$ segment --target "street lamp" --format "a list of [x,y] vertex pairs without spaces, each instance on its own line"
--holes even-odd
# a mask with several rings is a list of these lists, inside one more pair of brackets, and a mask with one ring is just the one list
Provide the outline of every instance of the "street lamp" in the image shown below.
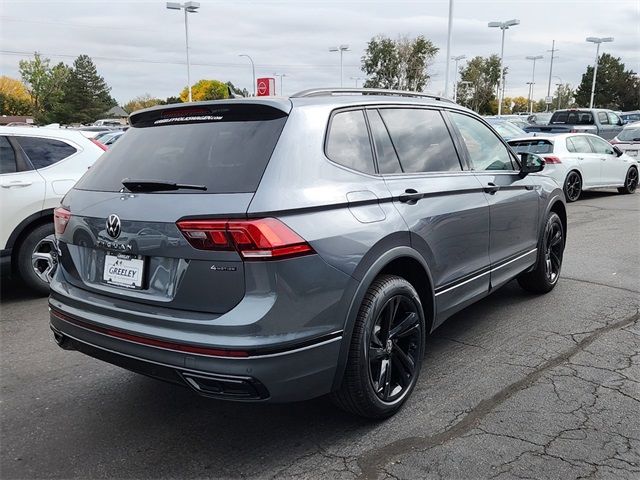
[[611,42],[615,41],[613,37],[587,37],[586,40],[588,42],[595,43],[597,46],[595,62],[593,76],[589,108],[593,108],[596,79],[598,67],[599,54],[600,44],[602,43]]
[[529,109],[531,115],[533,112],[533,90],[535,83],[535,69],[536,61],[543,58],[542,54],[536,56],[526,56],[527,61],[528,60],[532,60],[533,62],[533,67],[531,84],[530,89]]
[[200,2],[188,1],[183,4],[176,2],[166,2],[166,8],[173,10],[184,10],[185,29],[186,47],[187,70],[188,84],[188,101],[192,103],[192,92],[190,76],[190,67],[189,44],[188,17],[188,13],[197,13],[197,9],[200,8]]
[[517,19],[514,19],[503,22],[495,21],[488,23],[488,27],[493,28],[500,28],[502,31],[501,49],[500,66],[500,86],[502,87],[498,92],[498,116],[502,115],[501,114],[503,97],[504,95],[504,65],[503,61],[504,57],[504,49],[505,31],[512,26],[519,25],[520,21]]
[[331,47],[329,48],[329,52],[340,52],[340,87],[343,87],[343,54],[345,51],[349,51],[349,45],[344,44],[337,47]]
[[273,75],[280,78],[280,95],[283,96],[283,78],[286,77],[287,77],[287,75],[283,73],[283,74],[274,73]]
[[256,84],[255,65],[253,60],[250,55],[244,54],[240,54],[239,57],[244,57],[248,58],[251,64],[252,69],[253,83],[253,95],[255,98],[256,94]]
[[358,82],[361,80],[366,80],[366,77],[355,77],[351,76],[350,79],[355,81],[355,88],[358,88]]
[[[449,0],[448,23],[446,51],[445,81],[445,86],[444,97],[447,98],[449,97],[449,81],[450,59],[452,59],[451,54],[452,27],[454,4],[454,0]],[[454,91],[454,102],[456,95]],[[457,71],[456,76],[457,78]]]
[[[455,64],[454,85],[454,97],[453,99],[455,104],[457,101],[457,92],[458,84],[457,80],[458,76],[458,64],[459,60],[465,59],[467,55],[460,55],[458,56],[452,56],[451,59],[454,60]],[[447,89],[445,87],[445,93]]]

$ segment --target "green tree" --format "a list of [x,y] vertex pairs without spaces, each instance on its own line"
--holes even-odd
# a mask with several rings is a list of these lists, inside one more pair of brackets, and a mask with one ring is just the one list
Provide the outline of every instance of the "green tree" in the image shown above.
[[165,101],[163,102],[166,104],[171,104],[182,103],[182,101],[180,97],[172,96],[171,97],[167,97]]
[[[594,101],[594,107],[607,108],[626,111],[640,109],[640,80],[632,70],[625,70],[625,64],[618,58],[604,52],[599,58]],[[575,93],[575,101],[577,105],[584,107],[589,106],[593,75],[593,66],[588,66]]]
[[118,104],[110,95],[110,88],[106,83],[103,77],[98,74],[97,69],[90,57],[86,55],[81,55],[76,58],[63,86],[63,97],[54,112],[58,122],[65,123],[90,123],[103,116],[106,111]]
[[6,76],[0,76],[0,114],[5,115],[27,115],[32,113],[33,107],[32,101],[28,91],[24,84],[19,80]]
[[523,96],[519,96],[512,99],[513,108],[511,108],[511,112],[514,113],[529,112],[529,102],[527,98]]
[[[201,101],[208,100],[225,99],[229,97],[227,84],[217,80],[213,80],[201,79],[192,86],[192,97],[193,101]],[[180,99],[184,102],[188,102],[188,89],[186,86],[180,94]]]
[[379,88],[415,91],[422,91],[430,79],[428,68],[439,49],[430,41],[421,36],[411,39],[405,36],[394,39],[380,35],[371,39],[361,60],[362,69],[368,77],[363,87],[372,88]]
[[69,68],[62,63],[51,67],[49,58],[44,58],[36,51],[33,60],[21,60],[19,63],[19,72],[33,103],[33,112],[35,119],[38,123],[48,123],[54,120],[52,113],[55,108],[60,102],[63,95],[63,86],[69,74]]
[[555,92],[553,96],[553,101],[550,107],[552,109],[568,108],[574,106],[575,104],[574,100],[575,92],[569,84],[561,84],[557,86],[557,87]]
[[123,109],[129,113],[142,109],[147,108],[158,105],[165,104],[166,102],[158,98],[153,98],[150,94],[146,93],[136,97],[124,104]]
[[[481,114],[493,114],[497,113],[497,88],[500,76],[500,58],[495,54],[488,57],[476,56],[468,62],[465,66],[461,68],[460,75],[461,79],[458,85],[457,99],[459,103]],[[505,76],[508,70],[505,68]],[[505,101],[502,106],[505,107]]]

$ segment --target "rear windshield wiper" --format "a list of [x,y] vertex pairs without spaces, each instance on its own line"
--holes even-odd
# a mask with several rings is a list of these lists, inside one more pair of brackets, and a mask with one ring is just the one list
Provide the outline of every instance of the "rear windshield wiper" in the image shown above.
[[139,180],[126,178],[122,180],[122,185],[132,192],[141,192],[164,191],[172,191],[184,189],[207,191],[207,187],[203,185],[182,184],[158,180]]

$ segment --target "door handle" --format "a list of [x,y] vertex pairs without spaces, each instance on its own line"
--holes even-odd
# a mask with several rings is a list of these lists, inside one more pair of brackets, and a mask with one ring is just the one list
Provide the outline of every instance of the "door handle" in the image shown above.
[[584,157],[576,157],[577,160],[584,160]]
[[406,189],[404,194],[400,195],[397,199],[402,203],[416,204],[419,199],[423,198],[423,194],[419,193],[414,189]]
[[23,181],[13,181],[15,182],[4,183],[0,185],[3,188],[19,187],[23,187],[32,185],[33,182]]
[[490,182],[483,188],[484,192],[492,195],[496,193],[500,188],[500,186],[494,185],[496,184]]

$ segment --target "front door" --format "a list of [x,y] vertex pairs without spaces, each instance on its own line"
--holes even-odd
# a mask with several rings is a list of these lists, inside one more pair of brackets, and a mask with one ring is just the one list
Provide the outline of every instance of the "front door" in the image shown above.
[[531,177],[520,178],[519,166],[515,158],[500,138],[486,125],[472,116],[456,112],[450,112],[450,117],[459,135],[470,165],[482,186],[490,208],[490,245],[489,254],[491,262],[491,287],[496,288],[511,279],[534,263],[537,257],[539,202],[539,191]]
[[591,136],[587,138],[591,144],[600,164],[600,176],[602,185],[623,185],[625,180],[627,170],[630,164],[622,157],[618,157],[613,149],[612,145],[608,142],[598,137]]

